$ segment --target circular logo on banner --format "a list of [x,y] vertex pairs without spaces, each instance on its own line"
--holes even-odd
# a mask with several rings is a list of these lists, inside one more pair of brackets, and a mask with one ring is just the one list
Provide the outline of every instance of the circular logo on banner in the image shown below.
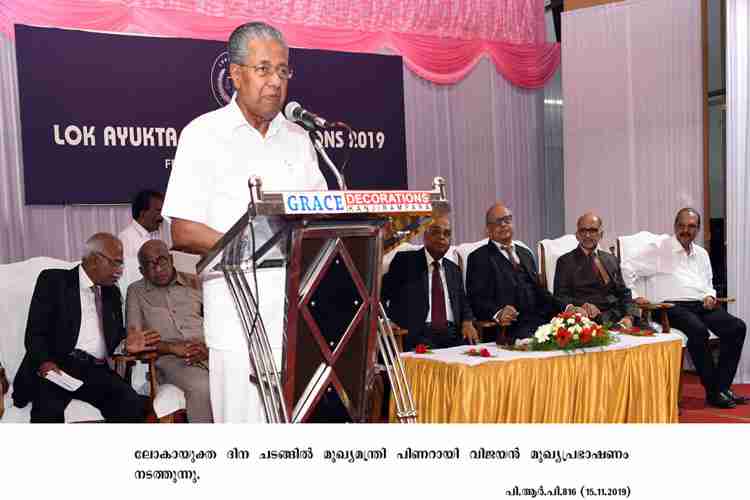
[[229,75],[229,58],[228,54],[225,50],[216,58],[212,66],[210,82],[211,90],[216,101],[221,106],[225,105],[229,103],[234,92],[234,88],[233,83]]

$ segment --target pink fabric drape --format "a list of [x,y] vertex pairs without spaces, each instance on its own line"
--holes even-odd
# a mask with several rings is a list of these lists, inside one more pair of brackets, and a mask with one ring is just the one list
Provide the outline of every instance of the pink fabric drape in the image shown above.
[[250,0],[0,0],[0,32],[13,39],[13,23],[23,24],[221,40],[225,40],[236,26],[250,19],[264,20],[282,29],[291,46],[357,52],[373,52],[387,46],[402,55],[407,66],[419,76],[439,84],[453,84],[465,77],[483,54],[491,58],[498,72],[515,85],[527,88],[539,88],[553,75],[560,62],[560,44],[545,43],[543,0],[278,0],[274,1]]

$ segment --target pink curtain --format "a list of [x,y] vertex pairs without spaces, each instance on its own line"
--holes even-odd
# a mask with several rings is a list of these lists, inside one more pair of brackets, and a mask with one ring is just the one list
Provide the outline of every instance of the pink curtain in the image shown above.
[[453,84],[465,77],[483,55],[489,56],[500,74],[513,84],[525,88],[540,88],[554,73],[560,62],[560,44],[545,43],[543,0],[276,0],[272,2],[261,0],[19,0],[0,0],[0,31],[12,40],[14,23],[35,25],[221,40],[225,40],[234,27],[253,18],[266,21],[282,29],[291,46],[357,52],[374,52],[386,47],[402,55],[407,66],[417,75],[438,84]]

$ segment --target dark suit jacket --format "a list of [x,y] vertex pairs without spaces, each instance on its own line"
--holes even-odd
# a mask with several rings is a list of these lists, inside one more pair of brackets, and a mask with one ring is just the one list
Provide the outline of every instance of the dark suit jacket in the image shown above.
[[[33,399],[39,379],[37,372],[40,365],[47,360],[58,363],[74,349],[78,339],[81,321],[81,315],[79,281],[79,265],[70,270],[50,269],[42,271],[37,280],[31,301],[25,335],[26,353],[14,380],[13,400],[16,406],[23,407]],[[104,333],[107,350],[111,354],[126,335],[123,324],[121,298],[118,286],[102,287],[102,309]]]
[[[518,282],[511,263],[500,251],[491,239],[487,245],[480,247],[471,253],[467,260],[467,292],[474,312],[478,319],[490,321],[498,311],[507,305],[511,305],[518,309],[520,305],[516,303],[516,289]],[[538,276],[537,269],[533,256],[526,248],[516,245],[515,249],[520,261],[521,266],[536,285],[535,289],[537,307],[537,311],[518,311],[526,313],[532,313],[542,318],[548,319],[562,310],[561,305],[549,292],[546,288],[538,285]]]
[[[579,306],[588,301],[577,292],[577,278],[580,274],[580,269],[589,262],[580,247],[576,248],[560,257],[557,262],[554,280],[554,296],[565,305],[570,304]],[[619,265],[616,258],[608,252],[598,251],[599,258],[612,281],[611,294],[603,295],[598,302],[591,302],[604,311],[614,309],[619,310],[618,318],[624,315],[638,316],[638,309],[632,299],[631,291],[624,283]]]
[[[421,331],[424,327],[429,305],[428,275],[427,262],[424,248],[412,251],[406,251],[397,253],[383,279],[382,294],[383,302],[387,304],[388,317],[400,326],[408,330],[410,336]],[[474,317],[465,293],[462,278],[462,274],[458,266],[449,259],[442,259],[453,317],[460,335],[460,326],[463,321],[472,321]]]

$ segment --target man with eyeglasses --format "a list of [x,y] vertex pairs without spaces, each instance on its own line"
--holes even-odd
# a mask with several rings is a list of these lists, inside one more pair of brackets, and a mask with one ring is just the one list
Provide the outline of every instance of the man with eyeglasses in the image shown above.
[[451,242],[451,225],[447,215],[437,215],[424,233],[424,247],[416,250],[397,253],[383,279],[382,296],[391,320],[408,331],[405,341],[405,349],[410,350],[421,343],[432,348],[445,348],[478,341],[478,335],[472,323],[474,317],[465,293],[460,269],[456,264],[445,257]]
[[486,226],[489,239],[487,244],[474,250],[467,259],[467,291],[474,313],[479,320],[494,321],[499,325],[507,327],[507,334],[510,339],[522,339],[531,336],[539,326],[547,322],[562,309],[561,305],[549,292],[546,288],[539,285],[536,264],[532,255],[525,245],[513,240],[513,215],[509,208],[502,203],[496,203],[487,210],[486,217]]
[[[157,349],[159,334],[153,330],[129,329],[126,334],[122,319],[121,295],[116,284],[122,272],[123,263],[122,244],[116,237],[108,233],[96,233],[86,243],[86,251],[80,265],[69,270],[47,269],[39,275],[31,301],[27,323],[25,344],[27,351],[14,381],[13,399],[16,406],[23,407],[31,400],[31,423],[63,423],[65,409],[72,399],[82,400],[98,408],[107,422],[138,422],[144,420],[146,407],[143,400],[128,383],[109,368],[106,358],[116,352],[135,353]],[[49,380],[64,373],[84,382],[79,388],[71,392]]]
[[618,323],[625,328],[630,328],[638,317],[638,309],[632,298],[630,290],[624,283],[617,259],[609,253],[599,250],[598,245],[604,233],[602,219],[590,211],[578,218],[576,237],[579,242],[579,246],[559,258],[556,267],[554,281],[554,296],[569,309],[580,308],[591,319],[601,324],[608,323]]
[[[198,117],[185,127],[181,134],[162,212],[172,219],[172,235],[174,246],[181,250],[204,255],[247,209],[249,201],[248,178],[259,175],[266,191],[327,190],[327,184],[318,167],[317,156],[306,132],[298,125],[286,120],[280,112],[287,96],[288,83],[294,74],[289,64],[289,49],[281,33],[265,23],[251,22],[238,27],[228,39],[229,73],[236,91],[229,105]],[[209,350],[211,401],[215,422],[265,422],[257,387],[250,382],[251,371],[245,336],[230,293],[221,272],[209,272],[202,277],[205,308],[205,336]],[[264,268],[257,271],[260,312],[279,364],[282,350],[285,272],[283,257],[277,249],[267,254]],[[265,221],[255,224],[255,238],[259,245],[272,236],[272,230]],[[253,274],[248,272],[248,280],[253,287]]]
[[201,289],[197,277],[176,271],[166,244],[160,240],[150,240],[142,245],[138,253],[138,260],[143,278],[130,285],[127,292],[126,321],[129,328],[140,329],[149,328],[160,333],[160,341],[157,348],[161,355],[156,362],[157,375],[161,382],[175,385],[185,392],[188,421],[192,423],[213,423],[209,394],[208,349],[204,341],[203,322],[203,303]]
[[[708,253],[694,242],[700,228],[701,218],[696,210],[685,207],[677,212],[674,222],[674,235],[651,246],[638,260],[628,259],[621,264],[625,281],[632,289],[637,278],[648,277],[648,297],[636,297],[635,301],[640,304],[668,302],[675,306],[668,310],[669,324],[687,335],[687,347],[706,393],[707,405],[725,409],[734,408],[739,404],[747,404],[750,398],[735,393],[731,387],[741,355],[746,334],[746,326],[744,321],[731,315],[719,306],[713,283],[712,269]],[[714,359],[708,347],[709,329],[719,338],[720,345],[718,364]]]

